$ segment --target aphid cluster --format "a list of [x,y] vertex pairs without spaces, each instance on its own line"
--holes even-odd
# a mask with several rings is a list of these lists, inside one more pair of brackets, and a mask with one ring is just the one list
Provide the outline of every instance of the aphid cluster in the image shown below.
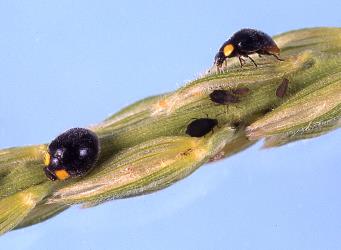
[[[239,97],[248,94],[250,90],[245,87],[235,89],[231,90],[215,90],[210,93],[209,97],[211,101],[215,103],[220,105],[224,105],[233,103],[237,103],[240,101]],[[200,137],[204,136],[210,132],[213,131],[214,127],[218,126],[218,119],[210,118],[201,118],[195,119],[190,123],[188,125],[186,130],[186,134],[190,135],[192,137]]]
[[81,128],[73,128],[58,136],[49,144],[48,151],[45,156],[44,161],[45,168],[44,169],[46,176],[51,180],[64,180],[73,177],[83,176],[92,168],[98,157],[99,153],[99,143],[97,135],[93,132],[87,129]]
[[274,56],[278,60],[283,61],[279,56],[280,50],[272,38],[264,32],[252,29],[241,29],[241,30],[233,34],[231,38],[224,43],[219,50],[215,57],[215,63],[218,68],[220,68],[227,58],[238,57],[240,62],[241,68],[245,63],[245,59],[242,57],[249,58],[252,62],[257,68],[256,62],[248,55],[255,53],[259,55],[270,55]]

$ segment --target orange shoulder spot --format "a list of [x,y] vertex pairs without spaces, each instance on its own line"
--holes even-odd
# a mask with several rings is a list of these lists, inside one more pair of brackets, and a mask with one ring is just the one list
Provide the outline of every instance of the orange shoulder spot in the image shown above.
[[66,170],[57,170],[56,169],[55,174],[59,180],[64,180],[70,177],[70,176],[67,172]]
[[224,47],[223,52],[226,57],[230,55],[234,50],[234,46],[232,44],[228,44]]

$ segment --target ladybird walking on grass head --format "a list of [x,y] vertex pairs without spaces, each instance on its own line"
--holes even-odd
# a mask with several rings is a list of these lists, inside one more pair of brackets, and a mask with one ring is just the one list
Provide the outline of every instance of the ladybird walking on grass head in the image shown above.
[[84,175],[92,168],[98,157],[99,151],[99,143],[97,135],[93,132],[87,129],[81,128],[72,128],[55,138],[48,146],[48,151],[45,156],[44,161],[45,166],[44,170],[47,177],[52,180],[64,180],[70,177],[76,177]]
[[240,62],[241,68],[245,63],[245,59],[242,57],[246,57],[250,59],[257,68],[256,62],[248,55],[255,53],[259,55],[270,55],[274,56],[277,60],[283,61],[279,56],[280,50],[272,38],[264,32],[252,29],[241,29],[241,30],[233,34],[231,38],[224,43],[219,50],[215,57],[215,64],[219,69],[227,58],[238,57]]

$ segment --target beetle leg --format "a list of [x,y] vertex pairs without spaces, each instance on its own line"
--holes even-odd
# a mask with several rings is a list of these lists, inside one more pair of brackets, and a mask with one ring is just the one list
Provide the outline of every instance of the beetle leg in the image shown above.
[[248,55],[247,56],[253,63],[256,67],[258,67],[255,61]]
[[241,69],[245,63],[245,61],[241,56],[237,57],[239,58]]
[[216,69],[217,73],[221,73],[221,66],[216,65]]

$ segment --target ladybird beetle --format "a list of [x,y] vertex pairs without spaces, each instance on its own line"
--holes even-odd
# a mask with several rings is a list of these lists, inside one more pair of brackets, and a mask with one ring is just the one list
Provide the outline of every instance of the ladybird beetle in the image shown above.
[[59,180],[64,180],[73,177],[83,176],[85,174],[90,170],[98,158],[99,152],[99,143],[97,135],[93,132],[87,129],[81,128],[72,128],[56,137],[48,146],[48,152],[45,154],[44,161],[45,166],[44,171],[47,177],[52,181]]
[[192,137],[201,137],[212,131],[214,127],[218,125],[218,121],[217,119],[205,118],[198,118],[193,121],[187,126],[186,133]]
[[224,43],[219,50],[215,57],[215,64],[219,69],[227,58],[238,57],[242,68],[245,63],[245,59],[241,57],[248,57],[257,68],[256,62],[248,55],[256,53],[260,56],[263,55],[270,55],[274,56],[277,60],[283,61],[283,59],[279,58],[280,49],[279,48],[271,37],[264,32],[252,29],[241,29],[241,30],[233,34],[231,38]]

